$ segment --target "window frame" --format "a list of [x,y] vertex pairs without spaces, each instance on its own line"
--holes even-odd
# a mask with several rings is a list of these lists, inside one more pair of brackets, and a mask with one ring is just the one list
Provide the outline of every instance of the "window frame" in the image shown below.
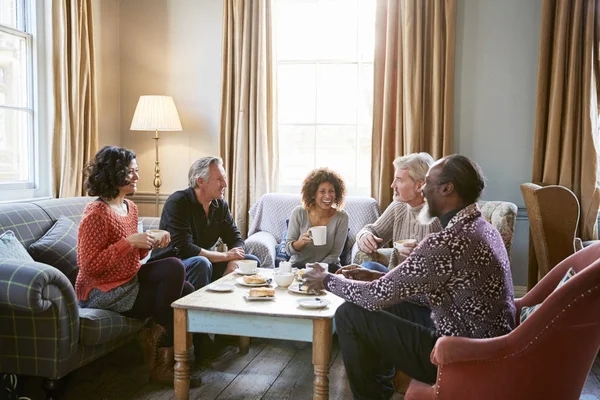
[[[0,26],[1,31],[27,38],[27,61],[30,66],[27,76],[27,80],[29,89],[27,109],[30,114],[29,119],[30,160],[28,160],[30,171],[30,179],[25,182],[12,182],[0,183],[0,203],[22,200],[49,198],[51,189],[51,148],[52,124],[50,112],[54,100],[49,97],[49,82],[51,82],[51,60],[48,55],[47,49],[51,49],[51,33],[49,29],[51,22],[50,8],[44,0],[23,0],[24,6],[24,31],[5,26]],[[22,107],[0,106],[4,109],[26,110]]]

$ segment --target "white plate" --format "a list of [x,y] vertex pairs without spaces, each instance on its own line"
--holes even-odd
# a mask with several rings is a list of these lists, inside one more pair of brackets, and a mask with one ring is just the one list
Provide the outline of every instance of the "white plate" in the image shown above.
[[208,290],[219,292],[228,292],[233,291],[235,287],[233,284],[225,283],[214,283],[209,285],[205,288]]
[[238,268],[233,271],[236,273],[242,275],[253,275],[257,273],[258,271],[258,269],[256,269],[251,272],[243,272]]
[[321,296],[326,294],[326,292],[324,290],[319,293],[308,293],[307,291],[303,291],[299,290],[299,285],[296,283],[294,283],[288,287],[288,291],[299,294],[316,296],[314,295]]
[[262,301],[269,300],[275,300],[275,296],[270,296],[256,297],[252,297],[248,295],[243,295],[244,299],[248,301],[259,301],[264,300]]
[[326,299],[321,299],[320,297],[318,301],[316,297],[312,299],[298,299],[297,302],[300,307],[312,309],[318,309],[327,307],[330,303],[330,301]]
[[239,277],[241,278],[237,278],[236,281],[237,283],[243,286],[252,287],[268,286],[271,284],[267,283],[259,284],[254,284],[246,283],[243,279],[243,277]]

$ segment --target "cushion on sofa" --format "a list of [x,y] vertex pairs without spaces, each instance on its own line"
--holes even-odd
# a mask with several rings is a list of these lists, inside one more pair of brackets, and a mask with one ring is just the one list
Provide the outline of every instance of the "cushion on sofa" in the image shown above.
[[16,237],[12,231],[9,230],[0,235],[0,258],[11,259],[17,259],[27,261],[34,261],[27,251],[19,241]]
[[86,346],[92,346],[110,342],[124,336],[130,335],[136,333],[144,324],[144,320],[128,318],[116,312],[106,310],[86,308],[79,308],[80,326],[79,338],[82,344]]
[[62,215],[55,224],[38,240],[29,246],[29,251],[35,260],[52,266],[56,268],[66,275],[74,286],[79,269],[77,263],[77,247],[78,225],[70,219]]
[[[522,307],[520,315],[520,323],[522,323],[530,316],[540,307],[542,303],[536,305],[530,306],[526,306]],[[569,268],[569,269],[558,284],[554,291],[558,290],[562,286],[571,278],[577,274],[573,268]]]

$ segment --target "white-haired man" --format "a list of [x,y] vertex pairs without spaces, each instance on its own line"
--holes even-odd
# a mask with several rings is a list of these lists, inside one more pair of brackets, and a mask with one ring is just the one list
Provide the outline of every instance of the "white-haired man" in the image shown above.
[[[425,182],[425,177],[434,160],[430,154],[421,152],[398,157],[393,162],[395,169],[394,179],[391,185],[393,192],[393,201],[379,218],[372,224],[366,225],[356,236],[359,249],[366,254],[374,254],[380,246],[389,242],[407,239],[415,239],[418,243],[427,235],[441,230],[441,224],[437,218],[427,224],[419,221],[418,216],[426,203],[421,190]],[[402,262],[417,244],[406,243],[402,253],[394,248],[387,267],[374,261],[363,262],[362,266],[368,269],[385,272]]]
[[[188,172],[189,188],[172,193],[165,203],[162,213],[159,228],[170,232],[171,241],[168,247],[154,251],[151,260],[173,257],[181,258],[186,270],[186,279],[197,290],[214,280],[233,271],[237,260],[250,259],[260,262],[256,256],[245,253],[243,240],[230,212],[227,202],[223,199],[224,191],[227,186],[226,176],[221,157],[204,157],[194,161]],[[208,250],[216,244],[220,237],[230,250],[224,253]]]

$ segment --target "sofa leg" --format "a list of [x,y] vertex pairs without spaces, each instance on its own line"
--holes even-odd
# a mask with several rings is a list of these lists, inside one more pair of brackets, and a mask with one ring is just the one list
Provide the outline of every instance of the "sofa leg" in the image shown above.
[[62,388],[62,381],[59,379],[44,378],[42,385],[44,390],[46,394],[46,400],[57,400],[60,392]]

